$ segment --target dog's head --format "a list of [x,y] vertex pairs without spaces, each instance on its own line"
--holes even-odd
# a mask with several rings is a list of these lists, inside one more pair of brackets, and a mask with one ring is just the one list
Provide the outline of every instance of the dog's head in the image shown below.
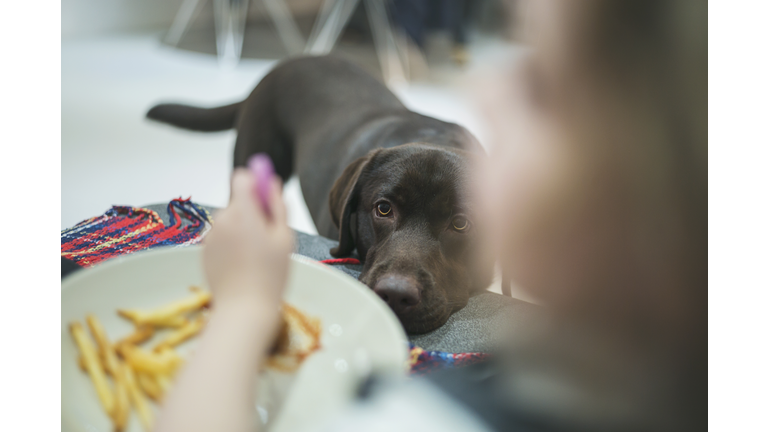
[[471,294],[487,287],[491,280],[492,263],[478,259],[476,244],[479,237],[469,193],[469,152],[421,144],[408,144],[392,148],[374,150],[350,164],[335,183],[330,194],[330,207],[333,220],[339,230],[339,246],[330,252],[335,256],[349,255],[356,247],[364,265],[360,280],[374,290],[393,309],[408,333],[422,333],[430,331],[444,324],[452,313],[465,306]]

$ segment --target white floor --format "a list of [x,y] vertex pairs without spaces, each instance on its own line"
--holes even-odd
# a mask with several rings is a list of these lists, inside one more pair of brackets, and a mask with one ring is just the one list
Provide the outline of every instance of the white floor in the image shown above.
[[[228,199],[228,185],[235,134],[231,131],[211,134],[188,132],[148,121],[143,117],[149,108],[159,101],[179,101],[211,106],[244,98],[275,62],[264,60],[245,60],[234,70],[221,70],[213,56],[174,49],[161,45],[157,34],[104,37],[90,40],[66,40],[62,42],[62,209],[61,225],[63,229],[89,217],[101,214],[113,205],[142,205],[167,202],[174,197],[190,197],[197,202],[214,206],[224,206]],[[463,125],[484,142],[488,131],[467,96],[450,83],[452,79],[437,79],[443,84],[415,83],[396,91],[407,106],[421,113]],[[300,192],[298,182],[294,179],[285,187],[285,197],[289,210],[289,222],[292,227],[308,233],[316,232]],[[500,43],[491,41],[474,45],[473,57],[498,56]]]

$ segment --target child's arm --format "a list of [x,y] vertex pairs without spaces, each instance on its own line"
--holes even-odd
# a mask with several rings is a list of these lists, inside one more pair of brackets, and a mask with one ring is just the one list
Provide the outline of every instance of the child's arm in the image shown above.
[[210,321],[200,338],[196,351],[180,374],[174,387],[166,397],[155,432],[182,432],[215,431],[237,432],[253,430],[255,417],[254,377],[275,337],[278,321],[278,310],[287,276],[289,257],[292,247],[292,233],[285,223],[285,213],[278,180],[273,180],[270,196],[270,217],[268,218],[253,198],[253,179],[246,170],[236,170],[232,180],[232,197],[229,207],[217,215],[214,227],[204,242],[203,262],[207,278],[213,294],[213,308]]

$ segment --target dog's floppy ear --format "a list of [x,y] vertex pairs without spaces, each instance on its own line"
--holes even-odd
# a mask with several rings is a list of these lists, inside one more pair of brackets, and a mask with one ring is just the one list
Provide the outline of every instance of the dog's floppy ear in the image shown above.
[[339,232],[339,244],[336,248],[332,248],[330,252],[332,256],[337,257],[348,255],[355,249],[355,243],[353,235],[353,228],[350,222],[351,216],[356,206],[360,188],[358,182],[361,175],[373,157],[379,151],[374,151],[356,160],[346,167],[344,171],[334,184],[329,195],[329,206],[332,220]]

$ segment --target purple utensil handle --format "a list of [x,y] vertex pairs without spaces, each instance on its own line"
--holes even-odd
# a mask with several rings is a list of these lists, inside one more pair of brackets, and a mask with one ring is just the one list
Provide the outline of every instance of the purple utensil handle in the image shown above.
[[254,188],[254,195],[267,215],[271,217],[271,209],[269,208],[270,196],[270,186],[272,178],[275,174],[274,167],[270,157],[264,153],[259,153],[250,157],[248,161],[248,167],[255,179]]

